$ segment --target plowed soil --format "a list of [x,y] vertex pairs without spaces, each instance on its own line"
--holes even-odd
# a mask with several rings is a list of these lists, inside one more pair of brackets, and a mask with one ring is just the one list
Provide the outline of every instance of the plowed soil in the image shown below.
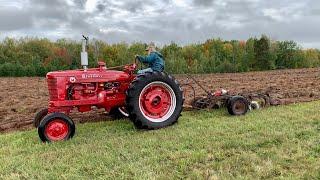
[[[215,74],[197,75],[192,75],[207,89],[213,91],[217,89],[222,88],[229,90],[230,94],[253,93],[259,93],[268,94],[273,98],[278,100],[283,105],[292,103],[312,101],[320,99],[320,68],[314,69],[281,70],[262,72],[238,73]],[[21,130],[34,128],[32,124],[35,113],[42,108],[46,107],[48,102],[48,93],[45,78],[36,78],[0,78],[0,132],[6,132],[16,130]],[[72,112],[70,116],[72,117],[74,121],[79,123],[91,121],[106,121],[111,119],[101,110],[96,110],[88,113],[82,113]],[[183,75],[176,75],[176,79],[182,84],[190,82],[195,88],[197,96],[201,96],[206,95],[204,91]],[[184,87],[186,91],[186,106],[190,103],[192,99],[190,88]]]

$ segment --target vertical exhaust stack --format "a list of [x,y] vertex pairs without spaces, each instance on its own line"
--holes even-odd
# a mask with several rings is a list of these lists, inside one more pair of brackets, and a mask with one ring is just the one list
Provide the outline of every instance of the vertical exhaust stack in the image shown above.
[[88,54],[86,50],[86,48],[88,44],[89,38],[84,36],[83,34],[82,45],[81,60],[81,65],[82,65],[84,70],[86,71],[88,68]]

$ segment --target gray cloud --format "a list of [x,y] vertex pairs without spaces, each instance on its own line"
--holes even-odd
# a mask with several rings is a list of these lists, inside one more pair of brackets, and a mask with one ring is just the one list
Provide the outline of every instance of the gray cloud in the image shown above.
[[267,1],[261,0],[154,0],[145,1],[141,0],[136,1],[128,0],[46,0],[18,0],[14,3],[9,0],[5,0],[0,7],[0,40],[7,36],[36,36],[47,37],[52,39],[65,38],[77,39],[81,38],[81,34],[87,34],[97,39],[101,39],[110,43],[142,41],[143,42],[154,41],[160,44],[169,43],[173,41],[181,44],[201,42],[209,38],[238,39],[246,39],[253,36],[268,35],[272,38],[282,40],[295,40],[307,47],[314,46],[320,49],[320,26],[319,22],[320,8],[320,2],[316,0],[299,1],[295,0],[271,0]]
[[106,9],[106,5],[100,3],[98,4],[97,5],[97,9],[101,12],[102,12]]
[[72,0],[72,1],[76,6],[78,8],[83,9],[84,8],[87,1],[88,0]]
[[136,0],[138,1],[128,1],[128,2],[123,4],[121,7],[121,8],[129,11],[133,13],[137,13],[138,11],[143,10],[146,1],[140,0]]
[[194,5],[205,6],[212,5],[212,4],[214,0],[193,0]]
[[1,31],[22,30],[28,28],[32,28],[33,24],[33,21],[31,17],[27,11],[16,8],[10,8],[8,9],[0,8],[0,31]]

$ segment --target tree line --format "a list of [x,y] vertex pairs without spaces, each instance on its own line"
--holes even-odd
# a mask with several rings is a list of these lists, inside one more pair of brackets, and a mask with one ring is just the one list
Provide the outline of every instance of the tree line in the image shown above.
[[[181,46],[173,42],[157,50],[165,56],[166,72],[178,74],[187,72],[192,73],[211,73],[240,72],[257,71],[279,69],[308,68],[320,66],[320,51],[317,49],[303,49],[295,41],[276,41],[272,40],[263,34],[260,38],[251,38],[245,41],[241,41],[235,40],[227,41],[220,39],[209,39],[203,43],[200,43]],[[0,42],[0,76],[45,76],[46,72],[57,70],[76,69],[81,68],[80,63],[81,42],[72,40],[62,39],[55,41],[51,41],[45,38],[29,38],[27,37],[18,39],[6,38]],[[88,52],[89,56],[89,67],[97,67],[97,61],[105,61],[108,67],[121,65],[133,62],[135,54],[145,54],[145,50],[146,44],[138,42],[129,44],[125,43],[109,44],[98,40],[90,41]]]

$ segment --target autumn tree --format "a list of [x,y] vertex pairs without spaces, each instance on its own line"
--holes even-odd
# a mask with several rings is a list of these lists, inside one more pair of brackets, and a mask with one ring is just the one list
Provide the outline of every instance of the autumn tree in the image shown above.
[[[246,41],[233,40],[229,41],[223,40],[219,38],[215,39],[209,39],[203,43],[199,43],[186,45],[177,44],[173,42],[168,45],[158,46],[157,50],[161,52],[165,59],[166,71],[172,74],[188,72],[197,73],[234,72],[241,72],[261,70],[268,70],[276,68],[291,68],[320,67],[320,51],[315,49],[302,49],[295,41],[273,41],[264,35],[259,38],[250,38]],[[0,76],[43,76],[49,71],[81,68],[80,63],[81,41],[76,41],[68,39],[60,39],[56,41],[51,41],[45,38],[26,38],[17,39],[11,38],[6,38],[0,41]],[[128,44],[124,42],[115,44],[109,44],[103,41],[94,39],[90,42],[88,51],[89,63],[89,67],[97,67],[97,61],[105,61],[108,67],[132,63],[136,54],[145,54],[146,43],[138,42]]]

